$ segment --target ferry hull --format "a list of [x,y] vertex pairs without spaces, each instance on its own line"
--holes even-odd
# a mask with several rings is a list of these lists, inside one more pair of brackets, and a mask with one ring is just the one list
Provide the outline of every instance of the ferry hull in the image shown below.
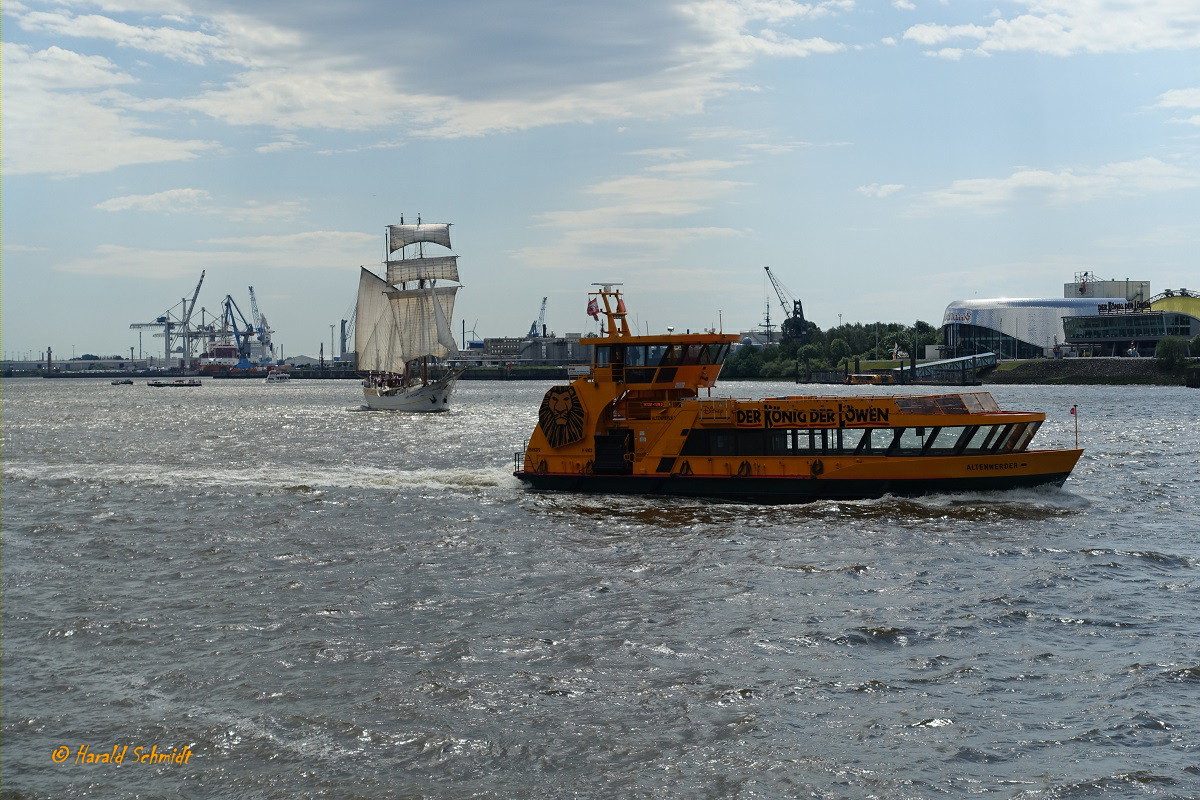
[[539,474],[531,472],[515,472],[514,476],[536,489],[587,493],[653,495],[709,498],[758,503],[801,503],[827,499],[876,499],[885,495],[908,496],[969,492],[987,492],[1046,486],[1062,486],[1070,475],[1068,471],[1030,475],[1007,475],[970,478],[906,479],[808,479],[788,477],[728,477],[724,476]]
[[675,473],[607,474],[558,473],[520,470],[513,475],[537,489],[585,492],[722,498],[747,502],[776,503],[799,503],[825,499],[875,499],[885,495],[906,496],[969,492],[987,492],[1046,486],[1063,486],[1082,453],[1082,449],[1030,451],[1016,455],[988,457],[841,458],[826,459],[829,468],[817,474],[810,466],[821,461],[795,459],[790,466],[798,470],[810,465],[806,474],[757,474],[751,469],[740,475],[732,462],[722,463],[726,473],[690,473],[690,466],[681,474],[677,464]]

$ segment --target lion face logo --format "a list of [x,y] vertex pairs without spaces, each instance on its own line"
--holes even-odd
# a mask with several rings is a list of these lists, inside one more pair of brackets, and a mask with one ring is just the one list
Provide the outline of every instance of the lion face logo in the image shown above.
[[558,386],[547,391],[539,410],[539,424],[551,447],[558,448],[583,439],[585,415],[582,405],[574,388]]

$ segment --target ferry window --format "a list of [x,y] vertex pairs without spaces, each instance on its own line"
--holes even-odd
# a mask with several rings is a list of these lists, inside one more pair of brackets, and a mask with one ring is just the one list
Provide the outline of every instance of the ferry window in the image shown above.
[[922,449],[923,452],[928,452],[933,446],[942,429],[938,427],[930,428],[927,436],[924,441]]
[[705,347],[700,344],[687,344],[683,360],[683,365],[694,365],[707,362],[701,362],[701,355],[707,355]]
[[655,372],[655,368],[651,367],[635,367],[625,369],[625,379],[627,383],[649,383],[653,381]]
[[657,365],[662,357],[667,348],[661,345],[647,345],[647,356],[646,365]]
[[1020,437],[1013,448],[1014,452],[1024,452],[1027,448],[1030,441],[1040,426],[1040,422],[1028,423],[1024,432]]
[[960,426],[952,426],[941,428],[934,428],[930,437],[926,440],[925,451],[935,454],[949,454],[955,450],[966,429]]
[[983,452],[988,442],[993,436],[998,426],[990,425],[984,425],[982,426],[975,426],[975,431],[961,448],[960,452],[971,453]]
[[597,346],[595,349],[595,365],[599,367],[607,366],[610,362],[610,350],[609,346]]
[[625,346],[611,346],[611,359],[614,366],[623,366],[625,362],[626,350]]
[[960,454],[964,451],[968,444],[980,429],[980,426],[966,426],[959,437],[953,448],[954,454]]
[[709,455],[711,452],[709,446],[709,431],[693,429],[689,432],[681,449],[681,455],[687,456],[704,455]]
[[765,431],[743,430],[738,432],[737,454],[741,456],[761,456],[765,454],[764,443],[765,445]]
[[735,431],[729,430],[711,430],[709,433],[709,451],[711,455],[718,455],[731,456],[736,454]]
[[795,451],[794,445],[795,441],[794,431],[788,430],[771,430],[768,435],[768,455],[793,455]]
[[707,347],[707,353],[708,361],[701,363],[722,364],[727,353],[728,344],[709,344]]
[[952,414],[963,414],[968,413],[966,405],[962,398],[958,395],[945,395],[937,398],[936,402],[938,407],[943,413]]
[[646,364],[646,346],[626,346],[626,366],[642,366]]
[[1003,426],[997,425],[980,428],[980,434],[987,433],[981,437],[977,436],[973,439],[971,445],[972,449],[976,449],[980,452],[986,452],[990,450],[997,435],[1003,428]]
[[1003,443],[996,451],[1005,453],[1014,451],[1018,442],[1022,437],[1025,431],[1029,427],[1029,423],[1022,423],[1011,426],[1011,433],[1003,439]]
[[795,431],[795,447],[797,453],[828,453],[837,440],[830,433],[830,429],[802,429]]
[[1013,427],[1013,423],[996,427],[995,431],[996,435],[993,437],[989,437],[990,441],[985,440],[983,451],[993,453],[1000,451],[1006,440],[1010,431]]
[[917,414],[934,414],[938,413],[937,401],[934,397],[917,396],[897,397],[895,403],[902,413]]
[[923,449],[926,437],[926,429],[922,427],[894,428],[893,440],[890,445],[888,453],[892,455],[901,454],[918,454]]
[[681,345],[673,344],[668,346],[659,363],[660,366],[679,366],[683,357],[683,351]]
[[[869,453],[874,449],[873,442],[873,431],[876,429],[863,429],[861,437],[856,444],[851,440],[850,444],[854,444],[854,453]],[[881,439],[880,445],[884,444]]]

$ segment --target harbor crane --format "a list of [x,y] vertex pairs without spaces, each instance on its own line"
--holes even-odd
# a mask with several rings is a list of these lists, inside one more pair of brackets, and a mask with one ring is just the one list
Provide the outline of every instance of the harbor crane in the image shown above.
[[239,356],[239,360],[236,366],[239,369],[248,369],[251,365],[249,361],[250,347],[250,337],[254,335],[254,326],[245,317],[231,295],[227,295],[224,300],[223,326],[233,334]]
[[266,317],[259,310],[253,286],[249,286],[249,295],[251,304],[252,320],[261,347],[262,359],[269,362],[274,360],[274,351],[272,339],[273,332],[268,325]]
[[540,311],[538,319],[532,323],[526,338],[532,339],[544,336],[546,331],[545,326],[545,319],[547,302],[548,298],[543,296],[541,303]]
[[173,306],[152,321],[143,323],[132,323],[129,328],[138,330],[154,328],[162,329],[153,336],[164,338],[164,364],[169,365],[177,348],[181,355],[180,366],[187,367],[191,365],[193,345],[191,319],[205,275],[203,270],[190,301],[185,297],[181,299],[181,304]]
[[183,343],[184,365],[190,367],[192,362],[193,342],[191,324],[191,318],[194,312],[199,292],[203,283],[206,271],[203,270],[193,293],[190,304],[185,303],[183,309],[182,332]]
[[764,266],[764,270],[773,287],[785,314],[785,318],[780,327],[783,341],[794,341],[803,343],[807,337],[807,325],[803,312],[801,301],[795,298],[781,283],[771,271],[770,266]]

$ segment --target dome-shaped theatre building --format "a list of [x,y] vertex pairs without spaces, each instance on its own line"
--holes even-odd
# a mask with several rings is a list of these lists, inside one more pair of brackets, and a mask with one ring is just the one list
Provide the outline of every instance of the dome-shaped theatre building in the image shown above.
[[1150,297],[1149,281],[1097,280],[1090,272],[1079,273],[1074,283],[1065,284],[1063,298],[1005,298],[962,300],[949,303],[943,318],[944,357],[954,357],[993,352],[1006,359],[1050,357],[1069,351],[1074,354],[1099,356],[1152,355],[1159,339],[1170,335],[1190,338],[1200,335],[1200,293],[1185,289],[1169,290]]

